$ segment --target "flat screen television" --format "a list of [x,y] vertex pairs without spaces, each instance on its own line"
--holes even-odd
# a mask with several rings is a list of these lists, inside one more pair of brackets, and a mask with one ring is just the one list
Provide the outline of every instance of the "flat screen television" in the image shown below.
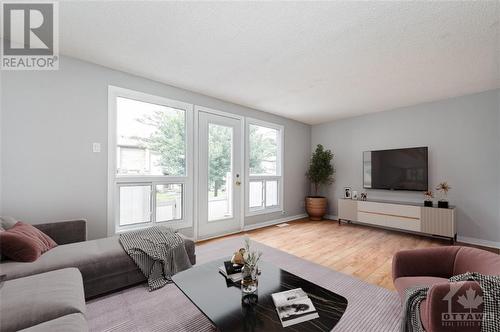
[[363,152],[363,184],[364,188],[373,189],[399,190],[420,191],[424,191],[428,190],[428,147],[416,147],[414,148],[407,148],[386,150],[370,151]]

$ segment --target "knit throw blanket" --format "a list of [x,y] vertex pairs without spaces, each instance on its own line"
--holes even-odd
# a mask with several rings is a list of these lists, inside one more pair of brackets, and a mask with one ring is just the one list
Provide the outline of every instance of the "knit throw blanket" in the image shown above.
[[[483,318],[481,324],[481,332],[487,332],[500,331],[500,276],[487,276],[477,273],[467,273],[455,276],[449,279],[450,282],[467,281],[474,281],[479,284],[483,292]],[[424,332],[420,317],[420,303],[426,298],[429,287],[417,287],[407,289],[403,309],[403,319],[401,327],[401,332]]]
[[161,226],[155,226],[149,228],[120,234],[120,243],[125,251],[135,263],[147,279],[150,291],[158,289],[171,282],[171,276],[179,272],[192,267],[184,245],[184,241],[181,236],[169,228]]

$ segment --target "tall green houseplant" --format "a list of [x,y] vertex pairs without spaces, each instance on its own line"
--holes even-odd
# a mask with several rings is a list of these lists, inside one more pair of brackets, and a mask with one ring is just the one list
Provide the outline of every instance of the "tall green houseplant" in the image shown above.
[[321,144],[318,144],[315,151],[312,156],[310,163],[309,168],[306,174],[307,177],[314,186],[314,193],[316,197],[318,195],[318,191],[321,185],[328,185],[333,183],[335,170],[332,164],[333,154],[330,150],[325,150]]

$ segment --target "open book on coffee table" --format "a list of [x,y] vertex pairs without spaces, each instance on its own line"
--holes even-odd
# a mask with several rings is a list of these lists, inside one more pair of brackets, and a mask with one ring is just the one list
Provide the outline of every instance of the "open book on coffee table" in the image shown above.
[[272,294],[272,298],[276,308],[279,317],[283,327],[286,327],[313,319],[318,318],[319,316],[312,302],[302,288],[298,288],[290,290]]

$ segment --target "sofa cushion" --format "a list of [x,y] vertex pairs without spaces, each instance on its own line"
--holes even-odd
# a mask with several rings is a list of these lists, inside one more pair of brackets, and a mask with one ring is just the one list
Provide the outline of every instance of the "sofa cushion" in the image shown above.
[[79,313],[75,313],[58,318],[21,330],[23,332],[84,332],[89,331],[87,323],[84,316]]
[[431,286],[435,284],[446,282],[449,280],[445,278],[435,277],[424,277],[420,276],[418,277],[401,277],[394,280],[394,284],[403,302],[405,298],[405,290],[408,288],[420,286]]
[[480,249],[468,247],[461,247],[457,254],[455,261],[454,268],[454,275],[462,274],[468,272],[477,272],[486,275],[500,275],[500,255]]
[[70,268],[29,276],[29,277],[6,281],[1,289],[0,314],[2,318],[2,332],[15,331],[26,328],[67,315],[75,313],[85,314],[85,305],[82,278],[78,269]]
[[57,245],[50,237],[31,225],[20,222],[17,222],[15,225],[7,230],[0,232],[0,249],[3,255],[13,260],[23,262],[32,262],[39,258],[41,254],[57,246]]
[[[0,274],[5,274],[7,280],[58,269],[69,267],[77,267],[81,272],[84,280],[85,296],[88,298],[142,282],[146,280],[133,261],[125,252],[119,242],[118,236],[58,246],[44,254],[37,261],[30,263],[24,263],[9,261],[5,261],[0,264]],[[195,260],[193,241],[185,239],[185,246],[192,264]]]
[[7,280],[68,267],[76,267],[81,271],[84,281],[86,284],[95,280],[105,279],[111,276],[137,270],[136,265],[123,250],[118,241],[118,237],[107,238],[75,243],[59,246],[42,255],[37,261],[30,263],[22,263],[10,261],[6,261],[0,265],[1,273],[6,274]]

